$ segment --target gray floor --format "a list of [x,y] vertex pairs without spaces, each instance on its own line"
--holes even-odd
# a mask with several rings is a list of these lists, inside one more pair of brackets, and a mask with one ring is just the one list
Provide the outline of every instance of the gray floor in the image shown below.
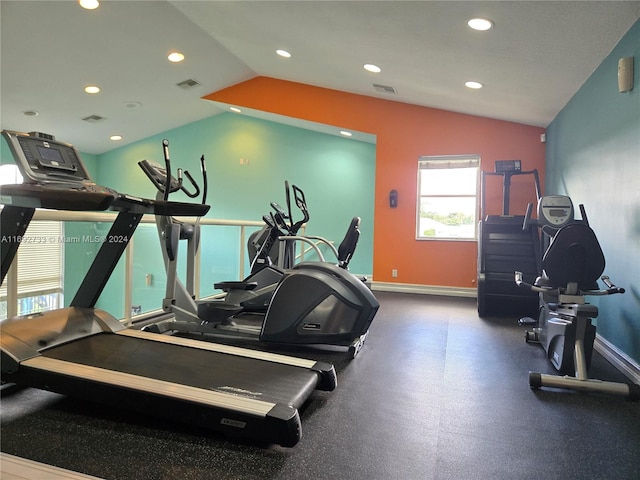
[[[307,351],[299,355],[335,363],[340,384],[335,392],[315,394],[302,416],[304,438],[292,449],[227,439],[167,421],[130,414],[123,410],[103,408],[42,391],[3,388],[1,410],[1,451],[106,479],[403,479],[640,479],[640,403],[603,395],[531,390],[528,385],[528,370],[554,373],[541,348],[524,343],[524,329],[511,318],[478,319],[474,299],[390,293],[377,293],[381,307],[363,351],[353,362],[345,361],[343,352]],[[625,377],[595,353],[590,376],[619,382]]]

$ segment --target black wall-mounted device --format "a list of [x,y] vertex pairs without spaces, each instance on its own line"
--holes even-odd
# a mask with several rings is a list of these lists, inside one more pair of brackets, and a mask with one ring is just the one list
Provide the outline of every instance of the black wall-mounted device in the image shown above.
[[394,189],[390,191],[389,196],[389,206],[392,208],[396,208],[398,205],[398,191]]

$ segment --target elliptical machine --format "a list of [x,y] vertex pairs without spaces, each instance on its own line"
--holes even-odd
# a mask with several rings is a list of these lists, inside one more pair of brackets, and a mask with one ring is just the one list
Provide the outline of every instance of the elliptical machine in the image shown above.
[[[549,375],[533,372],[529,372],[529,383],[531,388],[551,387],[605,393],[640,398],[640,386],[633,384],[607,382],[588,378],[596,330],[591,319],[598,317],[598,307],[585,301],[586,296],[606,295],[624,293],[624,289],[615,286],[606,275],[601,277],[605,266],[605,259],[595,233],[589,226],[584,206],[580,205],[582,220],[575,220],[573,204],[568,196],[545,196],[538,201],[538,225],[541,230],[541,241],[547,246],[542,262],[543,272],[533,285],[523,281],[523,273],[515,271],[515,281],[517,285],[539,293],[539,317],[537,321],[528,317],[520,319],[519,324],[534,324],[538,326],[526,332],[526,342],[539,343],[544,349],[553,366],[564,376]],[[530,223],[531,204],[527,211],[524,228]],[[607,288],[602,290],[598,288],[597,280],[599,276]]]
[[[223,316],[232,305],[237,305],[238,309],[233,315],[247,312],[266,313],[276,287],[287,271],[293,269],[296,263],[296,242],[308,245],[314,252],[319,262],[325,262],[325,258],[318,245],[322,245],[328,249],[336,260],[339,267],[348,270],[348,266],[357,246],[360,234],[360,217],[353,217],[345,235],[338,248],[325,238],[317,236],[299,236],[298,231],[310,218],[303,190],[294,185],[290,186],[285,180],[285,190],[287,211],[283,210],[278,203],[271,202],[272,212],[264,216],[265,226],[250,236],[248,242],[248,249],[251,262],[251,274],[243,280],[216,282],[213,287],[225,293],[214,297],[216,302],[211,301],[201,305],[202,311],[198,313],[201,318],[209,318],[217,313],[211,310],[218,309]],[[303,213],[302,218],[294,222],[291,201],[290,189],[293,193],[296,206]],[[360,279],[366,283],[366,278]]]
[[[167,272],[167,288],[162,307],[166,313],[172,314],[173,318],[146,326],[145,330],[160,333],[169,331],[207,333],[222,339],[258,340],[263,342],[284,344],[333,345],[348,347],[349,358],[354,358],[360,350],[368,334],[369,327],[379,307],[376,298],[363,282],[344,269],[336,265],[324,262],[304,262],[296,265],[278,281],[265,313],[257,316],[246,311],[246,316],[238,315],[244,309],[241,305],[217,301],[196,301],[193,296],[192,269],[187,268],[188,284],[187,289],[177,277],[177,252],[180,239],[188,239],[190,244],[188,255],[192,260],[199,247],[199,222],[189,225],[181,223],[169,216],[155,216]],[[184,174],[192,184],[194,191],[186,190],[182,178],[183,172],[178,170],[178,179],[172,177],[167,140],[162,142],[166,167],[145,160],[138,163],[158,190],[157,197],[165,199],[172,192],[180,190],[191,196],[197,196],[201,192],[186,170]],[[204,159],[201,158],[205,194],[207,180]]]

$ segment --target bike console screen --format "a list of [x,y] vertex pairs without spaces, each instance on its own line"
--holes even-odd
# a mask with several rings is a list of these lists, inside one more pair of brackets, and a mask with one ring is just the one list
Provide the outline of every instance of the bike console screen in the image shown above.
[[538,205],[538,218],[540,223],[557,229],[569,223],[573,222],[574,218],[574,212],[573,205],[569,197],[560,195],[554,195],[550,196],[546,196],[541,198]]

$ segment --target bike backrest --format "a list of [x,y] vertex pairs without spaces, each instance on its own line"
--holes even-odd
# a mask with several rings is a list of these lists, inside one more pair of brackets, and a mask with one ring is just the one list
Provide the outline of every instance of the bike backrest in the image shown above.
[[597,280],[603,273],[605,266],[605,258],[594,231],[588,225],[581,223],[573,223],[563,227],[556,233],[543,258],[543,269],[550,282],[550,286],[557,287],[564,287],[569,283],[577,283],[579,289],[592,289],[597,288]]
[[359,228],[361,219],[358,217],[354,217],[351,221],[344,238],[338,248],[338,264],[341,268],[348,269],[348,264],[354,253],[359,239],[360,233]]

